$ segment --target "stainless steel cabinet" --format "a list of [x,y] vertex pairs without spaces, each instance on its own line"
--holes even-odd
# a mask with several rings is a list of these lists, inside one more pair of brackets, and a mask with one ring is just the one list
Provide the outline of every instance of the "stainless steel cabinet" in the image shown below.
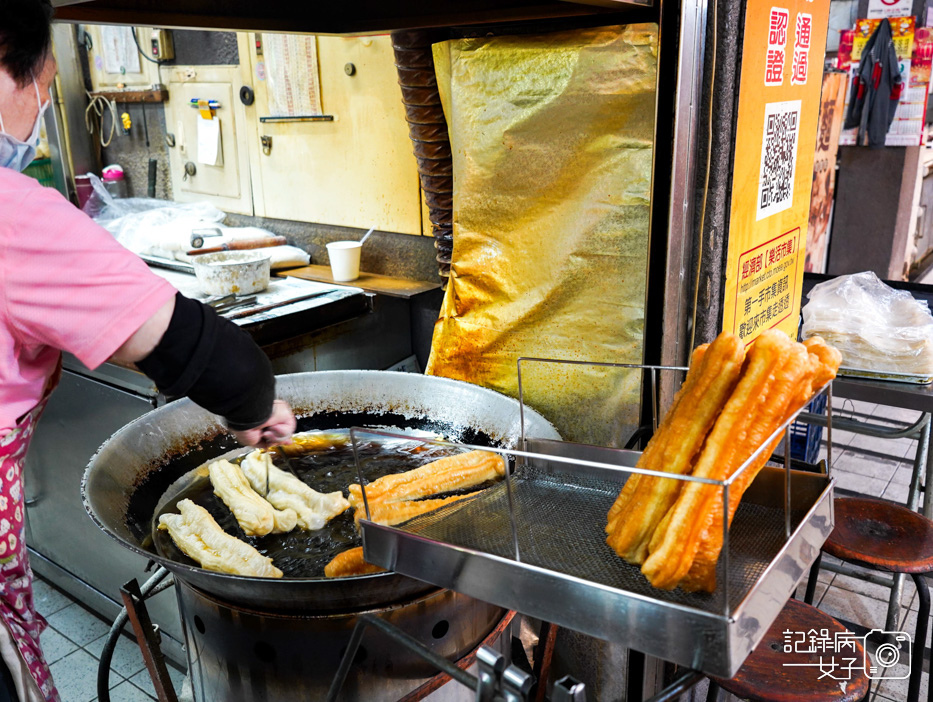
[[[104,366],[105,371],[92,377],[66,370],[38,426],[27,457],[25,475],[26,517],[26,537],[34,570],[104,616],[114,618],[121,607],[119,587],[132,578],[145,579],[147,560],[120,546],[98,528],[86,513],[80,495],[81,480],[88,461],[103,442],[122,426],[159,405],[163,401],[144,376],[111,366]],[[163,631],[163,649],[168,656],[179,661],[183,660],[181,645],[183,639],[175,598],[170,592],[155,597],[149,604],[153,620]]]

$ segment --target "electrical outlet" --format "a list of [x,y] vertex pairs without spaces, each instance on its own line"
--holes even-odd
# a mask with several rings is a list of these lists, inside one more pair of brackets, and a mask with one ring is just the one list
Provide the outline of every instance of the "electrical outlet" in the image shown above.
[[197,80],[197,71],[193,68],[187,67],[185,68],[178,68],[173,73],[173,82],[191,82]]

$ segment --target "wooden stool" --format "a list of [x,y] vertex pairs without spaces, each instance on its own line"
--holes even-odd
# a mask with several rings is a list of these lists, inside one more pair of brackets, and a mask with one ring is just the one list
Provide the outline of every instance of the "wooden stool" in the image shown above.
[[[822,551],[850,563],[883,572],[910,574],[914,580],[919,597],[918,616],[913,643],[907,702],[918,702],[919,696],[930,609],[930,595],[923,574],[933,571],[933,521],[903,506],[878,499],[845,497],[834,500],[835,528],[823,546]],[[821,560],[820,556],[811,569],[804,602],[812,603]],[[928,700],[933,701],[933,683],[928,688]]]
[[[771,627],[734,677],[728,680],[711,677],[707,702],[716,702],[720,688],[750,702],[856,702],[865,698],[869,690],[869,680],[860,668],[851,671],[850,679],[843,681],[822,675],[819,664],[822,657],[825,661],[832,652],[803,653],[783,651],[788,640],[783,632],[798,632],[803,635],[812,630],[827,630],[828,637],[835,641],[835,632],[846,632],[845,627],[836,620],[813,607],[795,600],[789,600]],[[841,667],[844,659],[864,660],[864,649],[857,639],[853,642],[856,650],[835,655]],[[792,636],[789,640],[791,644],[798,638]]]

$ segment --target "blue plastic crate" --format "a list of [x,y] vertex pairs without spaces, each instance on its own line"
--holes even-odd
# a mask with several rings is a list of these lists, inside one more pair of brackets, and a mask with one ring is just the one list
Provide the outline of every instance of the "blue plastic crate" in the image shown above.
[[[816,463],[819,457],[819,451],[823,428],[801,422],[795,422],[790,425],[791,449],[791,457],[812,464]],[[805,411],[815,414],[826,414],[827,394],[821,394],[808,405]]]

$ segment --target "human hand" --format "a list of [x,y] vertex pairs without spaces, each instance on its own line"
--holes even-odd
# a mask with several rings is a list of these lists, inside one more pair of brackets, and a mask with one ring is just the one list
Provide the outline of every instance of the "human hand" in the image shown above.
[[252,429],[239,431],[231,430],[234,435],[241,444],[263,448],[268,448],[272,446],[290,443],[290,439],[296,428],[296,420],[289,406],[285,401],[278,399],[274,401],[271,415],[264,423]]

